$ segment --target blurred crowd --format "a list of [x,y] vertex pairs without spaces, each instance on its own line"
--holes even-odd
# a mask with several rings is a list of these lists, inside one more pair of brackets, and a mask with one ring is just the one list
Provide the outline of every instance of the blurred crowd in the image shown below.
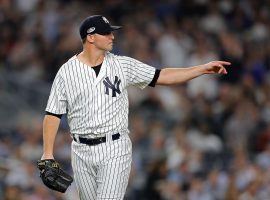
[[[180,86],[148,88],[143,91],[133,88],[129,88],[130,106],[130,136],[133,142],[133,164],[126,199],[131,200],[263,200],[270,199],[270,39],[270,1],[244,0],[240,1],[228,0],[215,1],[211,0],[136,0],[131,1],[119,0],[84,1],[77,0],[0,0],[0,7],[0,131],[0,199],[9,200],[51,200],[78,199],[74,183],[64,195],[50,191],[42,184],[36,166],[36,160],[41,158],[42,150],[42,120],[47,99],[52,81],[58,69],[68,58],[81,51],[78,29],[81,20],[90,15],[97,14],[105,15],[112,24],[124,26],[122,30],[115,33],[115,44],[113,53],[133,57],[157,68],[170,67],[183,67],[201,64],[214,60],[224,60],[232,62],[232,66],[228,68],[228,76],[205,75]],[[68,172],[72,173],[70,163],[70,138],[65,117],[63,117],[55,147],[55,157]]]

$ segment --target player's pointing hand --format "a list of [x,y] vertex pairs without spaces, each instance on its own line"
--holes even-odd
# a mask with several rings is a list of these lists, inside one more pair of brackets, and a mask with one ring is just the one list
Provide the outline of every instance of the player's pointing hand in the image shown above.
[[221,74],[227,74],[227,70],[226,70],[225,66],[228,66],[232,64],[230,62],[222,61],[212,61],[206,64],[202,65],[204,69],[206,74],[212,74],[216,73]]

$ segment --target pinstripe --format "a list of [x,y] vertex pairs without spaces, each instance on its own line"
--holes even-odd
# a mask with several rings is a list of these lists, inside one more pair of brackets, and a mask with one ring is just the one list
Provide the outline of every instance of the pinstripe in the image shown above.
[[[115,146],[117,145],[117,141],[116,143],[113,143],[113,141],[111,141],[109,147],[110,145],[109,158],[110,160],[109,161],[107,165],[107,166],[111,166],[110,169],[108,178],[109,177],[113,177],[110,179],[106,178],[107,182],[104,183],[104,188],[108,189],[107,194],[111,194],[111,191],[113,187],[109,187],[117,184],[113,184],[113,179],[116,173],[113,171],[112,171],[115,167],[116,166],[112,164],[113,160],[113,159],[115,156],[115,151],[116,147]],[[112,183],[109,182],[112,181]]]
[[[77,83],[79,84],[79,89],[82,93],[83,89],[83,86],[85,82],[86,81],[84,76],[83,75],[83,74],[86,75],[86,73],[82,73],[82,69],[83,70],[81,66],[80,67],[80,63],[76,62],[74,62],[74,64],[78,72],[77,73],[80,78],[81,76],[81,82]],[[83,106],[84,104],[85,106],[87,102],[85,99],[86,97],[85,95],[81,95],[81,102],[83,102]],[[86,115],[87,111],[86,112],[86,107],[84,106],[82,107],[82,115]],[[83,118],[81,123],[85,124],[87,123],[85,118]],[[89,92],[87,91],[86,91],[87,93]],[[89,94],[88,95],[89,97]]]
[[[72,99],[75,99],[74,92],[75,88],[70,85],[68,92],[69,90],[68,94],[69,92],[68,96]],[[73,66],[73,63],[71,63],[70,67],[69,65],[69,70],[65,70],[67,74],[67,80],[71,80],[72,76],[71,78],[71,74],[70,70]],[[70,105],[73,106],[73,103]],[[69,85],[68,83],[67,85]]]
[[[82,174],[83,178],[83,186],[82,186],[84,189],[82,191],[84,198],[85,199],[87,199],[87,197],[91,197],[90,196],[95,198],[95,192],[94,188],[92,191],[92,187],[94,187],[93,182],[92,184],[92,180],[93,174],[92,177],[88,171],[92,169],[87,166],[89,165],[89,161],[91,158],[91,157],[84,153],[82,153],[82,161],[85,163],[83,163],[86,167],[86,174]],[[88,148],[90,148],[85,145],[82,146],[83,152],[86,152],[87,147]],[[87,177],[88,173],[90,177],[90,178]],[[81,165],[77,167],[80,167],[81,169],[82,165]],[[87,192],[84,192],[85,191]]]
[[[96,91],[96,94],[97,96],[101,95],[98,93],[102,93],[100,94],[105,93],[102,91],[104,91],[104,87],[101,86],[104,86],[100,84],[99,87],[98,91]],[[98,125],[102,123],[103,116],[102,115],[101,113],[101,115],[97,115],[97,119]],[[104,99],[105,97],[104,98],[102,94],[101,96],[101,99]],[[103,101],[101,100],[102,101],[97,101],[97,103]],[[108,105],[106,103],[108,102],[105,102],[105,105]],[[105,130],[105,132],[107,131],[109,130]],[[107,111],[105,110],[106,111],[102,113],[104,113]],[[100,107],[102,107],[101,105]],[[96,108],[98,108],[97,106]]]
[[[118,178],[121,179],[117,182],[122,182],[125,184],[120,185],[120,187],[119,191],[126,190],[127,183],[126,185],[128,178],[128,174],[127,176],[123,175]],[[127,154],[126,145],[127,147],[126,141],[125,139],[120,142],[125,143],[121,145],[123,146],[121,147],[124,147],[120,150],[122,150],[121,155],[125,155]],[[120,169],[122,174],[126,173],[125,172],[124,169],[126,161],[126,159],[128,158],[124,157],[123,164],[121,165],[121,169]]]
[[[120,69],[120,68],[115,65],[115,62],[112,62],[111,64],[113,68],[117,70],[117,74],[121,74]],[[118,124],[120,124],[120,118],[115,117],[114,120],[115,118],[115,123]],[[120,99],[120,104],[119,104],[116,106],[121,105],[122,101],[123,98]],[[116,107],[115,103],[114,106]],[[115,108],[114,109],[115,111]]]
[[[116,157],[116,155],[120,155],[119,154],[120,149],[118,148],[117,150],[117,154],[115,154],[115,150],[114,149],[114,153],[113,157]],[[111,168],[115,171],[113,173],[115,174],[119,174],[117,172],[118,168],[117,170],[115,165],[114,167]],[[117,185],[119,184],[116,184],[120,182],[117,181],[118,177],[117,175],[116,178],[115,182],[117,183],[115,183],[113,182],[114,178],[112,181],[112,184]],[[118,187],[118,191],[117,189],[116,187],[113,193],[113,195],[114,197],[116,190],[119,195],[120,192]],[[114,145],[116,145],[121,142],[122,144],[122,139],[116,144]],[[120,158],[118,157],[117,156],[116,160]],[[123,145],[120,146],[123,147]],[[113,178],[115,177],[114,175]]]
[[[63,114],[65,113],[66,105],[67,104],[61,105],[61,102],[66,101],[65,92],[64,87],[63,80],[60,75],[60,73],[58,73],[55,79],[50,93],[50,97],[48,101],[48,106],[51,111],[56,114]],[[54,106],[55,103],[59,104],[57,105],[59,106]]]
[[[103,188],[108,190],[107,191],[105,194],[111,194],[110,191],[111,193],[111,189],[114,188],[109,186],[114,186],[113,183],[110,183],[114,177],[114,172],[112,172],[112,171],[115,166],[112,164],[114,155],[113,156],[111,148],[113,144],[111,142],[109,146],[110,147],[110,151],[109,158],[110,159],[107,164],[107,166],[111,166],[111,168],[109,170],[109,174],[106,175],[109,175],[105,177],[105,180]],[[113,147],[113,152],[115,152],[115,147]],[[107,177],[112,177],[112,179],[108,179]]]
[[[112,117],[112,124],[116,124],[117,117],[113,116],[115,117]],[[112,105],[112,110],[115,110],[115,106],[117,105],[113,104]],[[113,68],[113,62],[111,62],[107,64],[109,64],[110,67],[111,65]],[[111,152],[111,144],[110,146],[110,154]],[[113,74],[111,69],[111,76]],[[116,114],[111,113],[114,115]],[[117,68],[114,69],[117,70]],[[109,59],[108,62],[110,61]],[[111,109],[106,109],[109,110]]]
[[72,107],[77,108],[80,103],[81,105],[82,101],[78,91],[80,90],[80,86],[81,78],[82,77],[78,76],[78,71],[74,71],[76,70],[76,66],[74,61],[73,61],[69,71],[70,80],[72,78],[72,74],[74,77],[74,75],[78,77],[77,79],[74,79],[74,83],[76,86],[77,87],[72,87],[72,91],[71,92],[73,95],[74,101],[74,105],[73,103]]
[[[112,109],[107,108],[106,110],[107,114],[106,112],[106,116],[110,115],[110,113],[107,113],[111,111],[109,110],[116,110],[113,108],[114,106],[114,102],[112,105],[111,103],[112,107]],[[108,97],[106,102],[106,97],[105,99],[105,105],[110,105],[109,99]],[[111,66],[110,59],[107,59],[106,62],[108,63],[105,63],[109,66]],[[113,121],[114,123],[115,118],[113,115],[112,120],[112,124],[114,124]],[[109,72],[111,73],[110,76],[112,75],[112,71]],[[109,127],[106,128],[109,129]],[[107,131],[109,131],[108,129]]]
[[[86,97],[89,97],[90,95],[89,93],[93,94],[90,96],[92,97],[90,102],[88,99],[88,110],[89,108],[92,114],[93,112],[94,106],[91,105],[94,100],[95,96],[95,92],[93,87],[90,86],[93,85],[93,81],[91,81],[92,72],[90,68],[87,67],[86,69],[88,73],[88,75],[91,74],[88,78],[86,75],[86,83],[88,87],[86,87],[90,89],[88,91],[87,89]],[[88,125],[90,128],[92,126],[91,121],[94,121],[90,119],[94,118],[93,117],[93,115],[85,115],[83,116],[87,116],[88,124]],[[91,128],[89,130],[89,132],[93,132],[93,129]],[[87,111],[86,112],[87,114]]]
[[[90,194],[88,194],[88,190],[85,190],[84,187],[86,181],[84,180],[85,176],[86,175],[81,172],[82,168],[84,165],[83,160],[80,160],[79,156],[78,158],[77,156],[78,160],[77,159],[78,166],[77,164],[76,169],[78,169],[77,174],[78,172],[77,179],[79,180],[77,180],[79,191],[80,196],[82,199],[86,197],[84,196],[90,196]],[[76,171],[73,172],[76,174]],[[87,194],[87,195],[85,194],[86,192]]]
[[[89,178],[83,174],[82,173],[83,179],[83,184],[84,190],[82,190],[82,192],[84,196],[85,199],[87,199],[87,197],[91,196],[95,198],[95,190],[92,190],[93,185],[94,183],[92,182],[92,178],[93,177]],[[88,158],[89,160],[90,158],[85,154],[83,154],[82,160],[83,162],[87,161],[89,162]],[[89,147],[85,146],[82,148],[85,149]],[[89,182],[90,179],[91,185]],[[82,165],[78,166],[81,167],[81,166]],[[85,162],[84,164],[86,165]],[[88,166],[87,167],[88,169]],[[84,192],[85,191],[87,192]]]
[[[101,165],[101,182],[99,186],[101,191],[99,195],[98,193],[98,197],[103,198],[105,197],[105,194],[108,194],[106,190],[107,188],[108,190],[107,184],[106,186],[107,175],[105,176],[103,175],[107,172],[105,172],[105,167],[103,166],[107,166],[110,165],[110,160],[109,156],[110,156],[111,149],[111,145],[109,143],[110,143],[109,141],[107,147],[106,149],[107,151],[105,155],[107,156],[105,158]],[[109,159],[107,162],[106,159]],[[108,146],[109,148],[110,150],[108,150]],[[110,178],[110,175],[109,176]]]
[[[118,181],[123,183],[125,181],[121,180],[124,179],[124,176],[118,178],[121,179]],[[121,186],[120,184],[121,189],[122,191],[125,186],[124,184],[123,184]],[[121,144],[122,147],[125,147],[125,144]],[[119,141],[122,143],[123,143],[123,140]],[[122,169],[118,169],[120,170],[121,173],[122,171]],[[120,191],[120,187],[118,190]],[[124,152],[122,152],[121,156],[123,153]],[[123,151],[124,149],[121,150]],[[124,161],[124,160],[123,159],[123,161]]]
[[149,68],[149,66],[145,64],[135,60],[136,59],[132,59],[125,57],[121,58],[119,58],[120,62],[123,61],[125,62],[120,63],[127,67],[126,71],[124,68],[124,71],[127,75],[131,82],[133,82],[133,84],[135,84],[152,77],[151,68]]
[[[126,178],[123,176],[118,178],[120,178],[120,181],[118,181],[124,183],[126,182],[122,179]],[[122,191],[125,187],[125,184],[121,184],[123,185],[120,185]],[[125,147],[125,143],[123,146],[123,144],[120,146]],[[120,142],[122,143],[125,142],[121,140]],[[120,173],[121,172],[124,170],[120,169]],[[122,149],[122,151],[125,150],[126,149]],[[123,153],[124,152],[122,152],[121,156]],[[124,163],[124,160],[123,161]],[[123,166],[123,165],[122,164],[122,166]],[[120,189],[119,188],[119,190],[120,190]]]
[[[68,95],[70,98],[71,99],[78,100],[75,98],[75,94],[76,88],[72,87],[72,85],[68,84],[67,85],[69,89],[68,90]],[[74,63],[75,62],[71,62],[68,68],[68,71],[67,69],[65,70],[67,78],[67,80],[73,80],[72,78],[71,71],[73,67]],[[69,120],[70,118],[70,116],[73,115],[74,112],[73,109],[71,109],[70,111],[69,109],[68,118]],[[74,106],[74,101],[73,101],[71,102],[70,103],[70,108],[71,108],[75,107]],[[71,123],[73,122],[69,121],[71,127],[72,124]],[[74,82],[73,84],[77,87],[77,86]],[[76,125],[78,125],[77,122]]]
[[[97,192],[96,194],[97,184],[95,180],[96,180],[97,171],[96,173],[96,168],[97,168],[94,162],[93,161],[92,155],[91,158],[89,155],[85,154],[85,159],[88,165],[89,165],[89,169],[91,174],[90,173],[91,178],[89,178],[91,182],[91,183],[89,187],[90,189],[91,187],[91,193],[94,198],[96,198]],[[90,148],[90,152],[91,151],[91,147],[86,146],[86,148]],[[95,156],[95,151],[94,154]]]
[[[120,56],[116,56],[107,52],[98,76],[93,69],[80,61],[74,56],[60,68],[53,83],[46,109],[46,111],[57,114],[63,114],[67,112],[68,121],[71,133],[84,137],[93,137],[109,136],[118,132],[122,133],[120,139],[113,141],[111,140],[95,146],[89,146],[72,142],[72,165],[74,172],[74,178],[80,194],[80,199],[84,200],[89,199],[123,199],[128,182],[128,178],[131,166],[131,153],[132,145],[128,136],[128,104],[129,106],[128,98],[127,87],[133,85],[143,89],[152,81],[155,71],[153,67],[131,58]],[[107,92],[103,81],[109,79],[112,84],[118,84],[114,81],[121,81],[117,86],[117,95],[113,96],[114,89],[110,88]]]
[[102,188],[102,184],[104,184],[104,169],[103,167],[104,163],[105,158],[106,160],[107,151],[106,153],[107,147],[106,145],[106,149],[104,144],[101,144],[100,149],[101,147],[101,152],[98,153],[99,157],[103,156],[101,157],[103,158],[99,158],[100,163],[99,164],[99,168],[97,180],[98,187],[97,192],[97,199],[100,198],[100,194],[104,193],[103,192],[102,190],[100,193],[100,191]]
[[[83,163],[83,158],[81,159],[75,155],[73,153],[75,161],[75,166],[73,166],[75,176],[75,181],[79,189],[80,199],[82,196],[82,199],[86,197],[86,196],[90,196],[90,194],[87,189],[85,191],[84,186],[86,184],[88,184],[85,179],[85,174],[84,174],[80,171],[82,170],[85,163]],[[73,147],[75,148],[74,151],[78,151],[80,150],[76,148],[78,147]],[[77,153],[80,154],[80,152]],[[87,194],[87,195],[85,194],[86,192]]]
[[[92,156],[90,157],[86,155],[88,154],[85,154],[86,158],[85,159],[87,162],[89,166],[89,168],[91,175],[90,173],[91,178],[87,178],[91,180],[91,184],[88,186],[91,190],[91,193],[94,198],[96,198],[97,192],[96,194],[97,184],[95,180],[96,180],[96,163],[93,162]],[[88,146],[87,148],[89,148]]]

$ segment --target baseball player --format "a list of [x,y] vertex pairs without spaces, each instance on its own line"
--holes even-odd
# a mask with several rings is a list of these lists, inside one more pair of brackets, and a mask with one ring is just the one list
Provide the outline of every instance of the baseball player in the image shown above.
[[125,191],[127,187],[129,175],[131,167],[132,149],[132,145],[128,133],[128,98],[127,87],[131,85],[138,87],[142,89],[147,86],[180,84],[204,74],[228,74],[224,66],[231,64],[229,62],[221,61],[215,61],[202,65],[185,68],[163,68],[161,71],[130,57],[122,56],[118,56],[110,53],[113,47],[114,38],[113,31],[120,29],[120,26],[112,26],[104,16],[98,15],[87,17],[81,24],[80,29],[80,35],[83,45],[83,50],[79,53],[68,60],[59,70],[54,80],[51,90],[46,109],[46,113],[43,124],[43,133],[44,151],[41,160],[53,160],[53,147],[62,114],[67,114],[71,135],[73,139],[71,146],[72,148],[71,156],[74,178],[78,191],[81,200],[97,199],[99,200],[112,199],[119,200],[124,198]]

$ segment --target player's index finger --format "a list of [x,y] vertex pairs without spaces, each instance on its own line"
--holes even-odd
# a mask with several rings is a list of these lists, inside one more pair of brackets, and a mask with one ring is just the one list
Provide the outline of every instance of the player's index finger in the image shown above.
[[220,64],[225,65],[231,65],[231,63],[226,61],[218,61]]

